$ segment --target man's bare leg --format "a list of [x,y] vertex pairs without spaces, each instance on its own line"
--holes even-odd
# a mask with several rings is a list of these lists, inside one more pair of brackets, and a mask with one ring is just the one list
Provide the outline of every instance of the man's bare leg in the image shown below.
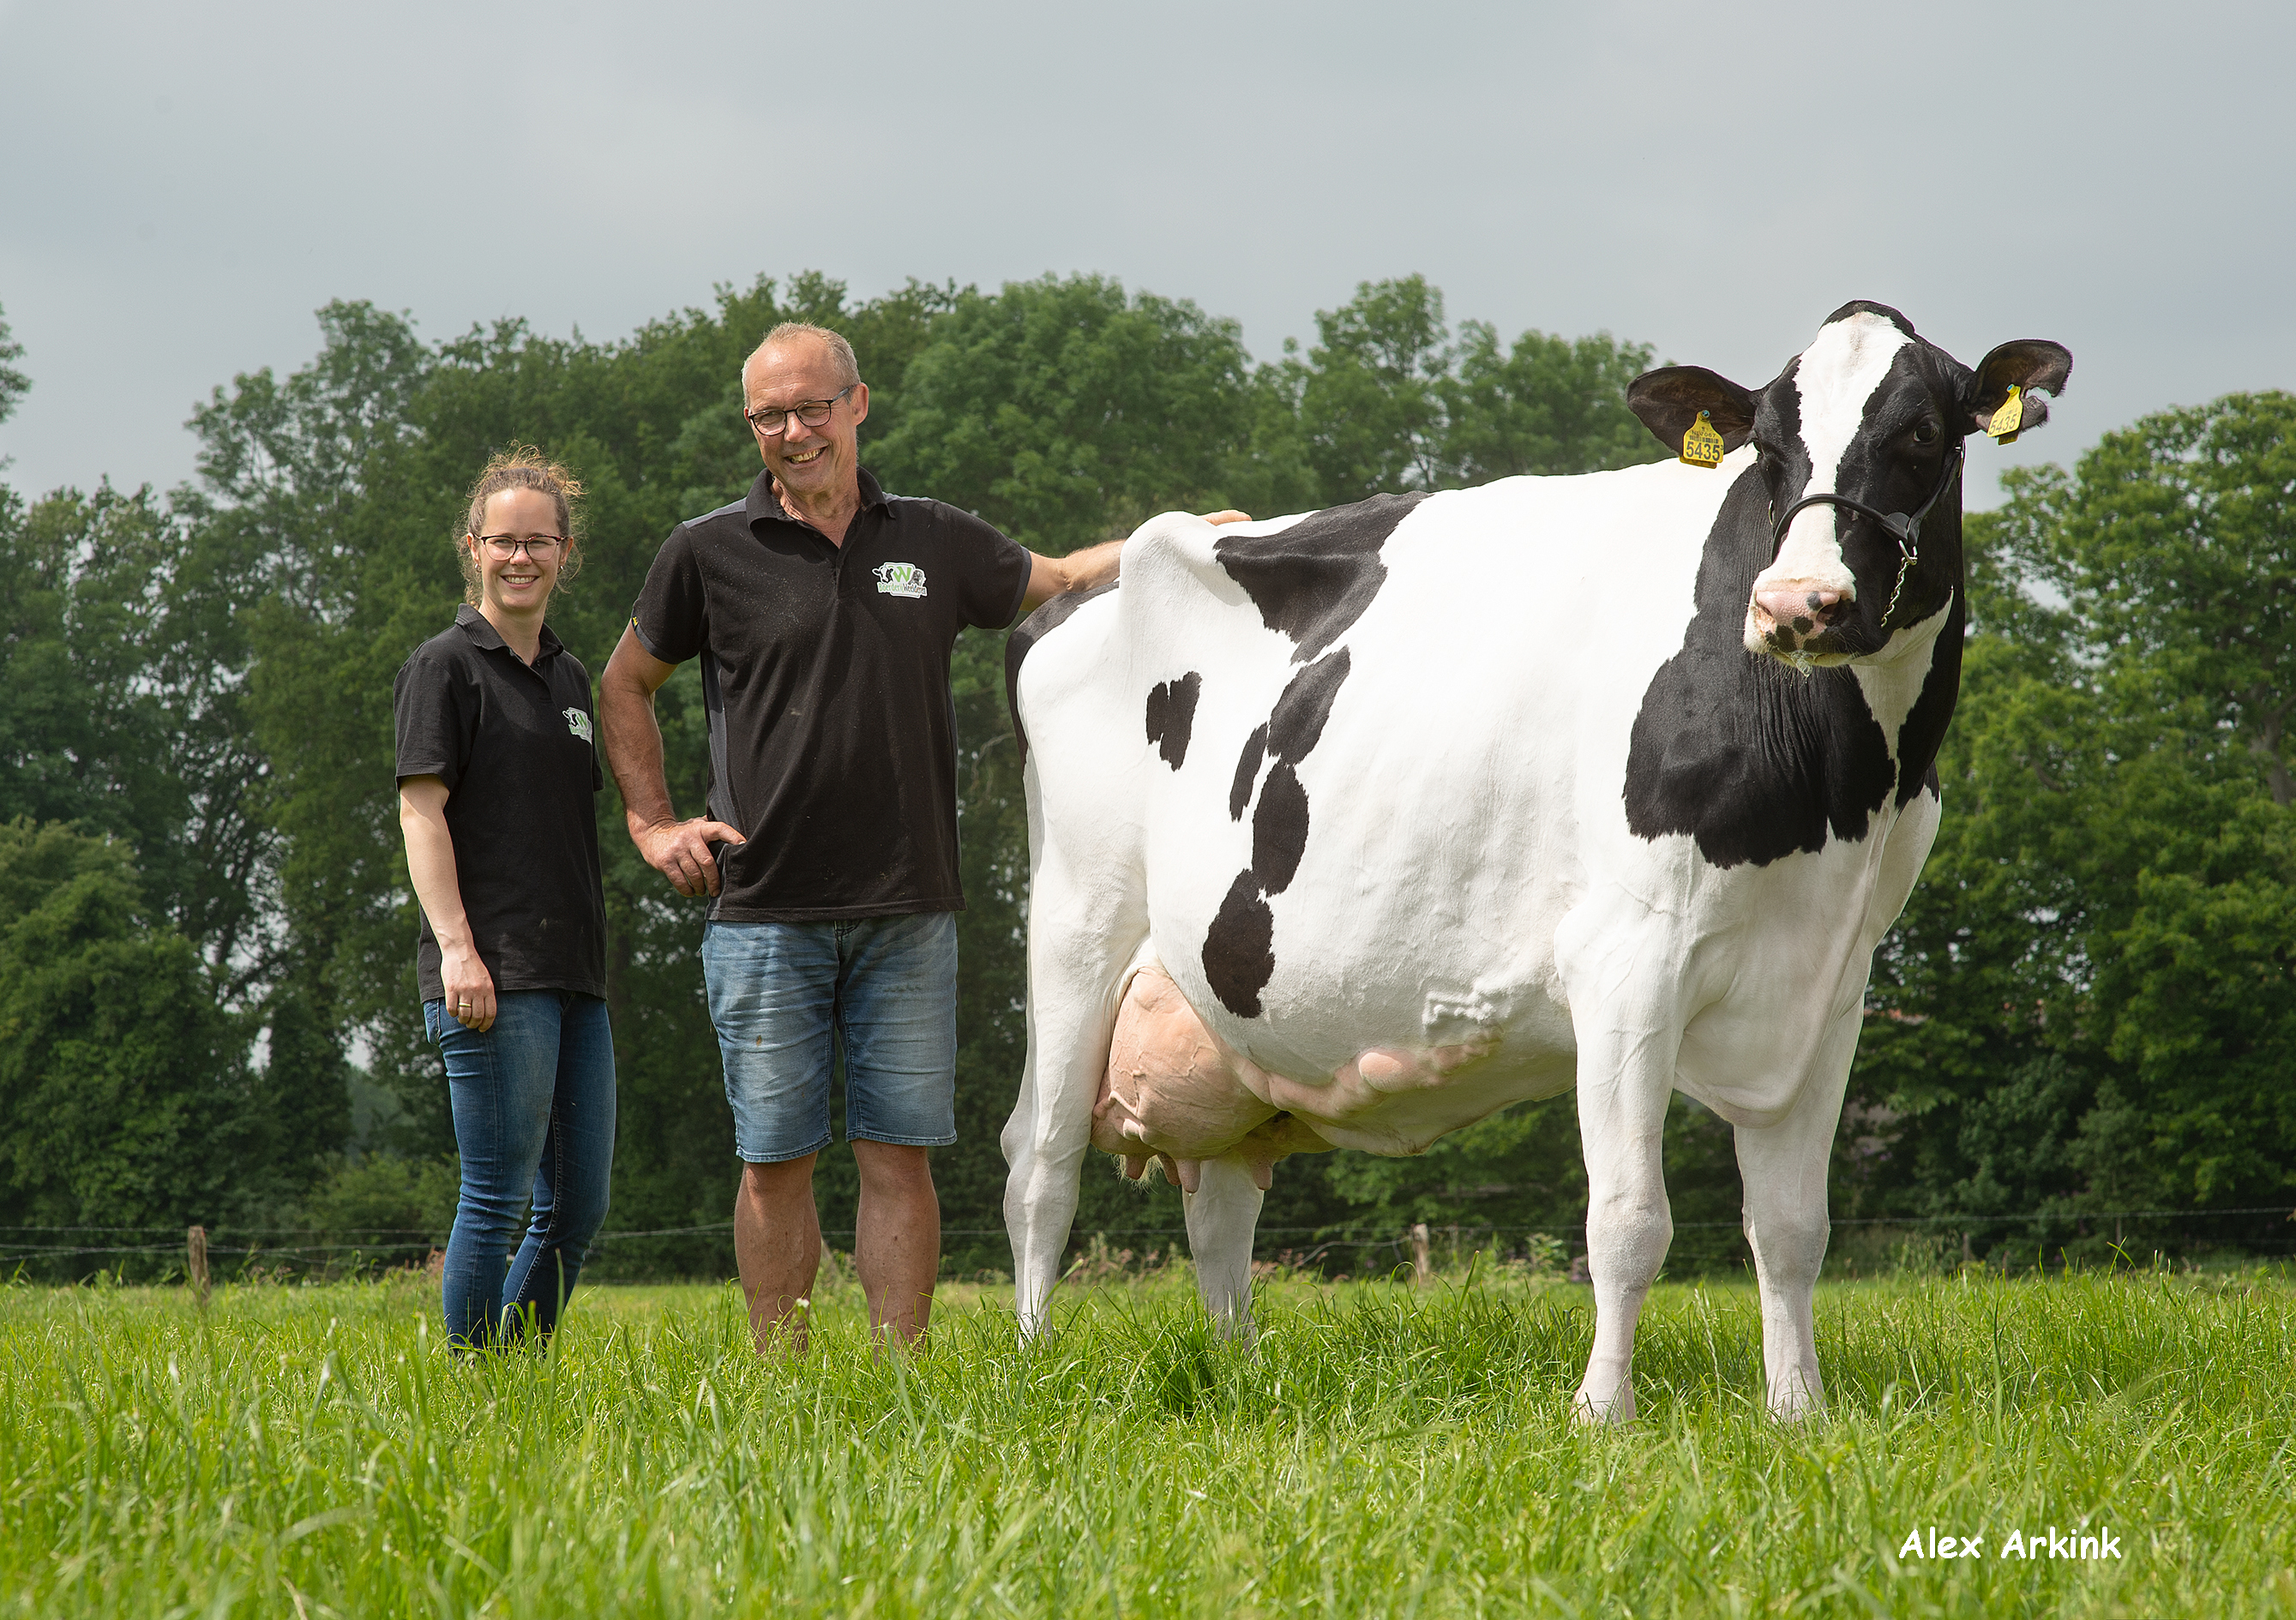
[[918,1345],[927,1330],[940,1251],[940,1216],[926,1149],[859,1140],[851,1142],[860,1173],[856,1262],[867,1299],[873,1331],[882,1342],[891,1333],[906,1344]]
[[799,1304],[810,1301],[816,1277],[822,1242],[811,1181],[816,1154],[769,1164],[746,1163],[736,1199],[734,1226],[737,1263],[758,1354],[764,1355],[784,1346],[791,1354],[803,1355],[808,1344],[808,1313]]

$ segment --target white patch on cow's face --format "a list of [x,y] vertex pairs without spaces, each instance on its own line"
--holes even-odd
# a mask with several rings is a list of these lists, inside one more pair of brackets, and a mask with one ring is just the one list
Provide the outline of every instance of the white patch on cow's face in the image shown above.
[[[1801,496],[1835,493],[1841,461],[1862,424],[1867,402],[1888,373],[1898,351],[1911,340],[1902,330],[1881,315],[1862,312],[1826,326],[1800,357],[1794,380],[1800,397],[1800,437],[1812,470]],[[1790,582],[1815,590],[1841,592],[1845,601],[1856,599],[1857,583],[1836,538],[1837,510],[1829,504],[1806,509],[1793,519],[1774,562],[1757,578],[1757,592]]]

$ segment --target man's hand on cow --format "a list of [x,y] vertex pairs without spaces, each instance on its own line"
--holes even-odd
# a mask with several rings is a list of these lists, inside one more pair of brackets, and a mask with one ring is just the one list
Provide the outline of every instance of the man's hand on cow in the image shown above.
[[1211,525],[1219,526],[1239,522],[1247,522],[1251,520],[1249,513],[1233,509],[1224,509],[1218,511],[1199,514],[1201,520]]
[[747,840],[736,829],[704,816],[685,821],[658,823],[633,832],[633,839],[644,859],[668,878],[678,894],[690,897],[719,893],[722,882],[720,871],[710,847],[715,842],[738,846]]

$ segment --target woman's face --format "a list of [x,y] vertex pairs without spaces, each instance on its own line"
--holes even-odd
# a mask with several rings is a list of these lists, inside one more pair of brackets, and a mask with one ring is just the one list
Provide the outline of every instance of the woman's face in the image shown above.
[[[559,534],[557,506],[551,495],[531,489],[516,489],[495,493],[487,499],[485,521],[479,535],[465,537],[464,545],[473,552],[480,575],[482,596],[487,602],[512,612],[529,611],[545,603],[557,580],[564,558],[564,537]],[[552,541],[521,547],[504,557],[497,552],[507,541]]]

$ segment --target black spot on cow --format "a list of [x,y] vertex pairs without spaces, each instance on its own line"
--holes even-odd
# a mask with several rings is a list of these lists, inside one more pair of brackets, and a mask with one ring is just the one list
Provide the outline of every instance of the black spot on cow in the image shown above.
[[[1772,658],[1749,655],[1741,640],[1752,581],[1769,560],[1768,498],[1761,478],[1742,475],[1726,496],[1707,542],[1696,583],[1696,614],[1685,631],[1682,650],[1652,676],[1633,727],[1624,793],[1628,827],[1644,839],[1676,832],[1693,834],[1702,854],[1717,867],[1768,863],[1795,851],[1817,852],[1831,836],[1849,841],[1862,838],[1898,780],[1887,741],[1850,667],[1831,667],[1800,675]],[[1936,751],[1933,740],[1926,757],[1907,759],[1909,779],[1918,781]]]
[[1309,802],[1294,767],[1317,745],[1352,662],[1347,648],[1325,653],[1374,601],[1387,575],[1379,551],[1423,495],[1387,495],[1311,515],[1277,535],[1222,536],[1215,542],[1215,557],[1257,605],[1265,624],[1295,642],[1292,662],[1305,664],[1276,700],[1268,724],[1257,728],[1243,745],[1228,798],[1232,820],[1241,820],[1266,757],[1275,757],[1252,820],[1252,865],[1239,874],[1210,927],[1202,952],[1208,981],[1224,1006],[1241,1018],[1259,1016],[1260,993],[1274,973],[1272,913],[1266,898],[1288,889],[1303,859],[1309,824]]
[[[1242,1017],[1257,1017],[1259,992],[1273,971],[1272,915],[1264,898],[1287,890],[1304,856],[1309,825],[1309,801],[1294,767],[1319,742],[1335,700],[1351,668],[1351,654],[1344,646],[1295,673],[1275,704],[1270,721],[1254,731],[1242,749],[1229,798],[1231,820],[1240,820],[1264,757],[1272,753],[1276,762],[1261,785],[1252,822],[1252,867],[1238,877],[1211,926],[1203,949],[1207,977],[1226,1006]],[[1263,962],[1255,979],[1238,964]],[[1234,996],[1220,987],[1224,982],[1238,989]]]
[[1262,1009],[1260,994],[1274,973],[1272,912],[1261,896],[1255,875],[1250,871],[1238,874],[1209,929],[1202,956],[1208,984],[1225,1007],[1240,1018],[1258,1018]]
[[1017,683],[1022,664],[1029,650],[1085,604],[1119,587],[1119,581],[1113,580],[1085,591],[1063,593],[1045,602],[1009,634],[1005,652],[1005,671],[1008,707],[1021,757],[1025,760],[1029,745],[1017,708]]
[[1279,759],[1296,764],[1315,748],[1321,735],[1340,688],[1350,671],[1351,657],[1344,646],[1299,672],[1287,684],[1274,708],[1267,731],[1268,749]]
[[1145,708],[1146,740],[1156,745],[1162,758],[1175,772],[1182,768],[1190,740],[1193,716],[1201,689],[1201,675],[1191,671],[1171,683],[1160,683],[1148,693]]
[[1935,798],[1941,794],[1935,760],[1956,704],[1966,624],[1966,588],[1965,580],[1957,581],[1951,610],[1936,640],[1921,692],[1901,724],[1898,740],[1898,776],[1897,803],[1902,808],[1925,786]]
[[1232,821],[1240,821],[1243,810],[1249,801],[1264,758],[1269,727],[1262,723],[1247,739],[1240,756],[1229,798],[1229,806]]
[[1253,819],[1252,871],[1264,893],[1273,896],[1289,888],[1303,856],[1308,827],[1308,801],[1291,763],[1279,760],[1263,786]]
[[1909,339],[1918,339],[1918,334],[1909,319],[1896,308],[1870,300],[1855,299],[1841,307],[1827,316],[1824,324],[1830,325],[1859,314],[1871,314],[1880,316],[1897,327]]
[[1425,495],[1381,495],[1361,503],[1316,512],[1280,532],[1262,535],[1224,535],[1215,542],[1214,557],[1255,602],[1266,625],[1295,641],[1294,662],[1304,662],[1319,655],[1350,627],[1373,601],[1387,575],[1379,553],[1385,541]]

